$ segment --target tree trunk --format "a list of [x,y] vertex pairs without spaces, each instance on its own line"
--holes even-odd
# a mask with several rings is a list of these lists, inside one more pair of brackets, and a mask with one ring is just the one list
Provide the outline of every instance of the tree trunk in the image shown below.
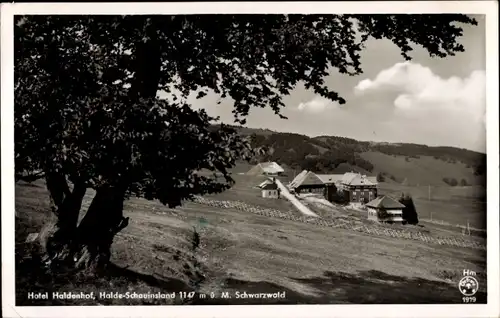
[[64,202],[64,198],[70,195],[71,192],[67,183],[65,176],[61,174],[55,173],[47,173],[46,178],[46,187],[50,194],[51,206],[52,210],[57,216],[59,212],[58,210]]
[[[73,246],[73,250],[76,256],[77,267],[83,264],[85,268],[94,266],[101,267],[109,262],[111,254],[111,248],[115,235],[128,225],[129,218],[123,218],[123,204],[125,197],[125,189],[109,186],[97,188],[96,194],[86,214],[77,229],[77,237]],[[161,72],[161,54],[154,21],[148,21],[153,23],[147,27],[144,35],[149,40],[145,42],[137,41],[133,66],[135,74],[129,94],[132,100],[139,100],[143,98],[155,98],[158,90]]]
[[47,255],[51,261],[65,261],[70,257],[69,248],[74,236],[77,226],[78,218],[84,196],[86,192],[86,186],[82,183],[76,183],[72,191],[70,191],[64,176],[56,176],[47,180],[47,184],[52,198],[56,206],[54,213],[57,217],[55,223],[49,222],[46,226],[45,232],[48,234],[43,237],[42,241],[46,249]]
[[109,186],[98,188],[96,194],[85,216],[78,227],[77,232],[77,237],[73,249],[76,254],[77,266],[83,264],[87,267],[95,265],[98,267],[108,264],[110,257],[110,249],[116,234],[128,225],[128,218],[123,218],[123,204],[125,197],[125,192],[121,189]]

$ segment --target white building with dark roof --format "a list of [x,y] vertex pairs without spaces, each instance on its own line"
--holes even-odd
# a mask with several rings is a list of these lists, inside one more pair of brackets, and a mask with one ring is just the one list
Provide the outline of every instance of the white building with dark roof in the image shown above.
[[279,198],[280,196],[280,191],[277,184],[273,181],[269,180],[265,180],[265,181],[258,185],[258,188],[262,189],[261,190],[261,194],[263,198]]
[[392,198],[388,196],[384,195],[373,200],[369,202],[365,205],[367,207],[368,215],[368,219],[371,220],[381,222],[387,222],[402,223],[404,219],[403,218],[403,210],[405,207],[403,204]]

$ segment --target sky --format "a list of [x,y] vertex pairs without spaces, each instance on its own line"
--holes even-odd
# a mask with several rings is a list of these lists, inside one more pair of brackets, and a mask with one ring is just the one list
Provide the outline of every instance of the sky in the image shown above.
[[[474,16],[478,22],[477,26],[463,26],[464,34],[458,40],[465,48],[465,52],[459,53],[455,56],[442,59],[430,57],[425,49],[415,46],[411,54],[413,58],[411,62],[405,62],[397,46],[388,40],[370,40],[361,54],[363,73],[357,76],[351,76],[340,74],[333,69],[325,81],[329,88],[339,93],[347,102],[342,106],[318,96],[306,89],[300,83],[284,100],[286,107],[281,112],[289,119],[281,119],[270,109],[255,108],[251,110],[245,126],[255,128],[265,128],[281,132],[291,132],[311,136],[330,135],[347,137],[365,141],[417,143],[432,146],[450,146],[485,152],[486,144],[485,111],[486,107],[485,96],[485,29],[484,16]],[[209,115],[218,116],[227,124],[234,124],[231,100],[222,100],[218,106],[219,97],[214,94],[210,94],[199,100],[192,98],[187,99],[194,108],[205,108]]]

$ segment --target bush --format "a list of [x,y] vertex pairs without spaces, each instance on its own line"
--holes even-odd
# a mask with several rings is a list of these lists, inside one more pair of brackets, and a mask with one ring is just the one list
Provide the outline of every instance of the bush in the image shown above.
[[487,163],[483,162],[474,167],[474,175],[477,176],[485,175],[486,173],[486,164]]
[[384,176],[380,171],[377,175],[377,182],[383,182],[385,181],[385,177]]
[[462,179],[461,178],[460,185],[463,186],[468,186],[469,185],[467,181],[468,180]]
[[399,200],[399,202],[403,204],[405,206],[403,209],[403,217],[404,221],[408,224],[414,225],[418,224],[418,214],[412,198],[411,195],[407,194],[402,194]]
[[340,191],[336,191],[334,195],[332,197],[332,201],[335,203],[343,205],[343,204],[347,204],[349,200],[348,199],[345,195],[344,192]]
[[447,184],[451,186],[456,186],[458,185],[458,181],[454,178],[443,178],[442,180]]

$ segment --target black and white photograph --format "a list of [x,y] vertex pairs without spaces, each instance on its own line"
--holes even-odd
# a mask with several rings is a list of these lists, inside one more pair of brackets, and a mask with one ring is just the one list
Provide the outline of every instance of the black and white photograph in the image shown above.
[[[420,7],[410,2],[322,3],[260,3],[254,12],[251,3],[145,4],[2,4],[2,288],[5,317],[71,317],[89,310],[106,309],[106,315],[147,317],[153,308],[163,318],[193,307],[198,316],[218,316],[213,310],[231,310],[226,316],[261,316],[303,315],[420,316],[423,305],[452,305],[445,310],[426,310],[432,317],[492,317],[499,314],[498,101],[498,3],[489,1],[434,4],[430,1]],[[374,312],[355,305],[411,305],[401,312],[381,306]],[[333,305],[320,309],[295,305]]]

